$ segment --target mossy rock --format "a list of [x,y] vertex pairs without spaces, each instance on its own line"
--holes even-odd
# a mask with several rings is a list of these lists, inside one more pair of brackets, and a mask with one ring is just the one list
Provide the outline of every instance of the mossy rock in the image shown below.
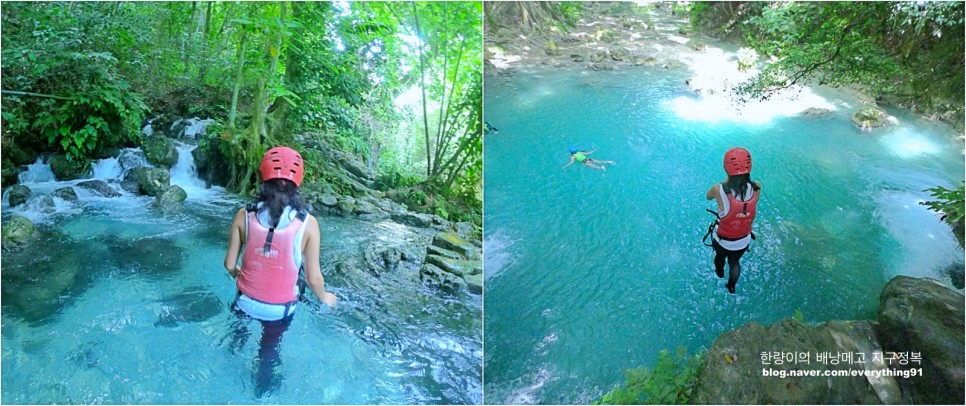
[[32,222],[25,217],[15,215],[10,217],[3,225],[2,230],[2,243],[3,249],[15,249],[23,246],[35,238],[36,229]]
[[869,107],[858,110],[852,117],[852,122],[863,129],[868,129],[882,127],[888,122],[886,120],[888,115],[883,111],[873,107]]
[[0,182],[4,188],[18,183],[19,179],[20,167],[12,165],[8,165],[7,166],[5,162],[3,166],[0,170]]
[[9,206],[14,207],[23,204],[31,197],[32,191],[26,186],[17,184],[10,187],[7,193],[8,197]]
[[69,161],[64,153],[51,156],[48,162],[55,177],[58,181],[73,180],[83,177],[91,169],[89,160],[77,158]]
[[596,52],[592,54],[591,53],[590,60],[592,63],[597,63],[602,61],[608,56],[603,52]]
[[139,193],[151,196],[157,196],[170,188],[170,173],[166,170],[162,168],[143,167],[135,169]]
[[187,194],[184,189],[177,185],[171,185],[166,191],[156,196],[155,204],[160,207],[171,207],[179,205],[186,200]]
[[160,135],[155,135],[144,138],[142,142],[142,149],[148,161],[152,164],[169,168],[175,165],[178,160],[178,152],[173,143],[167,138]]
[[694,50],[700,52],[704,52],[708,45],[702,42],[694,41],[690,43],[690,47]]
[[476,252],[476,248],[470,243],[456,234],[449,232],[440,232],[435,235],[432,242],[432,245],[453,251],[468,259],[473,259],[477,258]]
[[75,190],[71,186],[67,186],[55,190],[52,195],[66,201],[77,201],[78,197]]
[[483,290],[483,275],[481,272],[480,274],[466,275],[463,276],[464,281],[469,291],[476,294],[482,294]]
[[550,56],[559,56],[561,53],[560,49],[554,41],[547,41],[544,48],[545,53]]

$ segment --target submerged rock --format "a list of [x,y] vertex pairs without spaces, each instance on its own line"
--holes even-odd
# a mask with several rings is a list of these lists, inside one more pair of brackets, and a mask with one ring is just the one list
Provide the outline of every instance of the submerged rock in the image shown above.
[[831,112],[830,110],[822,108],[810,107],[801,113],[802,116],[807,117],[824,117],[828,116]]
[[32,222],[24,217],[15,215],[10,217],[7,221],[3,222],[2,233],[2,243],[3,249],[14,249],[19,248],[25,245],[35,237],[36,229]]
[[93,191],[102,196],[111,198],[116,197],[123,196],[115,190],[106,182],[102,180],[90,180],[78,183],[77,186]]
[[149,275],[169,275],[181,270],[186,253],[184,249],[168,239],[160,237],[147,237],[131,241],[123,240],[114,237],[109,239],[109,252],[121,268]]
[[176,327],[179,323],[204,321],[221,313],[226,308],[219,298],[213,293],[201,287],[188,288],[184,293],[169,296],[160,300],[161,307],[159,316],[154,326],[169,327]]
[[31,189],[28,187],[23,185],[15,184],[9,188],[8,192],[8,201],[10,207],[15,207],[19,205],[24,204],[30,197],[32,193]]
[[893,368],[906,369],[922,368],[922,376],[900,380],[905,398],[909,403],[936,404],[964,404],[964,383],[966,379],[964,372],[964,296],[931,279],[897,276],[886,285],[880,297],[876,331],[885,350],[900,353],[921,352],[921,366],[910,362],[906,365],[892,365]]

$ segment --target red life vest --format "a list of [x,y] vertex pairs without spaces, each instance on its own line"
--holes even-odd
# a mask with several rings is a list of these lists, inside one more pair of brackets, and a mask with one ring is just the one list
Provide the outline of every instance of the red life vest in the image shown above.
[[753,195],[751,199],[747,201],[740,201],[732,193],[725,193],[723,197],[727,199],[729,204],[729,209],[727,214],[719,220],[717,231],[718,237],[728,240],[739,240],[749,235],[752,231],[752,224],[756,215],[756,205],[758,201],[759,192],[752,190]]
[[247,212],[247,233],[240,274],[237,279],[237,288],[244,294],[256,300],[271,304],[286,304],[297,300],[296,288],[299,270],[295,263],[294,252],[296,236],[302,227],[305,218],[301,214],[282,229],[270,229],[261,225],[254,210]]

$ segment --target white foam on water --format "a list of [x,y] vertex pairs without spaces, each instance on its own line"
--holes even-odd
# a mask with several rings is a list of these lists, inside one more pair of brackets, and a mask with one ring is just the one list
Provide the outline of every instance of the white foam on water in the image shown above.
[[940,215],[919,203],[931,199],[927,194],[902,191],[884,191],[875,199],[878,206],[877,212],[889,233],[901,246],[901,251],[897,255],[898,262],[884,271],[890,273],[889,277],[897,275],[905,275],[917,277],[929,277],[940,280],[947,279],[940,273],[947,267],[962,262],[963,253],[950,227],[940,219]]
[[189,125],[184,132],[184,136],[189,138],[196,139],[202,136],[206,135],[206,128],[210,125],[215,123],[215,120],[209,119],[203,119],[193,118],[189,120]]
[[93,165],[93,179],[109,180],[120,179],[124,171],[118,158],[115,157],[99,160]]
[[901,126],[880,137],[880,141],[892,155],[905,159],[910,159],[923,157],[929,155],[935,155],[941,153],[941,149],[937,143],[927,135],[919,132],[912,128],[907,126]]
[[486,273],[484,273],[485,280],[490,280],[498,276],[510,265],[514,262],[513,254],[508,251],[516,242],[499,230],[486,234],[483,243],[483,248]]
[[32,164],[28,165],[25,171],[18,174],[18,181],[19,184],[52,182],[56,181],[55,177],[49,164],[45,163],[41,157],[38,157],[36,161]]
[[195,146],[188,144],[176,142],[176,148],[178,151],[178,162],[170,169],[170,179],[171,185],[177,185],[187,192],[187,199],[207,201],[222,195],[223,188],[215,187],[206,189],[204,181],[198,177],[193,155],[191,153]]

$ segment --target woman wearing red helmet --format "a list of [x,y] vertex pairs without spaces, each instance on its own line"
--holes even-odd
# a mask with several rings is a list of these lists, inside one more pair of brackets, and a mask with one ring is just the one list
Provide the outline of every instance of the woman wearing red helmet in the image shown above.
[[707,200],[715,199],[718,207],[718,226],[711,242],[715,252],[714,262],[716,274],[720,278],[724,278],[724,267],[726,258],[729,266],[729,278],[726,286],[729,292],[734,294],[737,281],[740,275],[740,259],[754,237],[752,233],[752,224],[756,215],[756,207],[760,192],[760,183],[749,180],[752,163],[750,153],[744,148],[736,147],[728,150],[724,157],[724,168],[728,177],[725,181],[710,188],[706,195]]
[[[238,211],[231,226],[229,243],[224,265],[236,282],[238,294],[232,308],[244,319],[254,318],[260,321],[263,327],[258,356],[259,366],[256,378],[256,393],[258,397],[269,392],[278,384],[275,369],[281,363],[278,352],[282,335],[291,323],[300,294],[299,279],[300,269],[304,269],[307,285],[320,301],[333,307],[338,299],[326,290],[319,262],[321,237],[318,221],[307,211],[307,205],[298,190],[304,174],[302,158],[298,152],[288,147],[275,147],[266,152],[260,164],[261,188],[254,203]],[[243,326],[239,339],[243,343],[248,333]],[[242,261],[238,266],[239,254]]]

